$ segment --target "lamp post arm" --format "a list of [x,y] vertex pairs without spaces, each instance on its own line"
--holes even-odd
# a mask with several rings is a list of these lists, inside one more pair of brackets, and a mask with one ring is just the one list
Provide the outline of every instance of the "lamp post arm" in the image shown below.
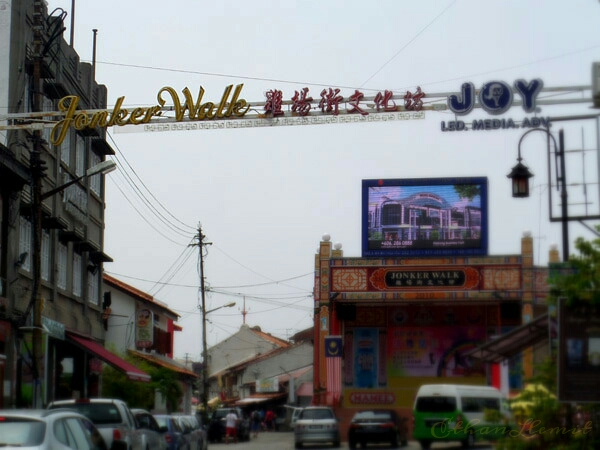
[[87,175],[83,175],[76,178],[68,182],[49,191],[42,194],[41,193],[40,200],[42,201],[62,191],[72,185],[80,181],[84,178],[88,176]]
[[528,134],[533,132],[538,131],[546,133],[549,138],[551,138],[554,144],[555,151],[558,151],[558,146],[556,141],[554,137],[547,129],[543,128],[532,128],[524,133],[521,137],[518,143],[518,161],[520,162],[522,161],[521,150],[521,144],[524,139]]
[[223,308],[227,308],[235,306],[236,304],[235,302],[231,302],[231,303],[226,304],[209,310],[202,313],[205,315],[209,315],[208,314],[221,309]]
[[45,193],[41,194],[40,201],[46,200],[48,198],[62,191],[68,187],[78,182],[87,177],[90,177],[99,174],[106,174],[116,169],[116,163],[111,160],[106,160],[91,167],[87,170],[85,174],[77,177],[70,181],[51,190]]
[[[560,192],[561,198],[562,243],[563,245],[563,261],[567,262],[569,257],[568,208],[568,202],[565,159],[564,140],[564,134],[563,129],[559,130],[559,145],[553,135],[547,128],[532,128],[522,135],[518,143],[518,158],[519,164],[522,160],[521,151],[521,143],[528,134],[537,131],[544,132],[553,143],[555,151],[555,161],[556,172],[557,188]],[[551,185],[550,150],[548,142],[548,180],[549,186],[548,190],[549,194],[548,205],[550,215],[552,210],[551,195]]]

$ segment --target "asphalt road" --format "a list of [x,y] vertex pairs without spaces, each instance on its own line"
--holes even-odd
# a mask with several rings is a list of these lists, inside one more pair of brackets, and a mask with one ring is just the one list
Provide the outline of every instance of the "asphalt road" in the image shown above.
[[[225,447],[238,450],[295,450],[293,432],[261,432],[257,438],[253,438],[248,442],[233,443],[227,444],[223,443],[209,443],[209,450],[225,450]],[[462,448],[460,443],[432,444],[431,449],[458,449]],[[420,450],[421,448],[418,442],[414,441],[410,441],[408,446],[404,447],[399,447],[400,450]],[[330,449],[332,446],[306,445],[302,448],[309,450],[313,450]],[[491,450],[495,447],[484,443],[475,445],[474,449],[479,450]],[[383,444],[381,445],[371,445],[367,448],[376,450],[385,449],[390,449],[389,445]],[[341,449],[348,449],[348,442],[342,442]]]

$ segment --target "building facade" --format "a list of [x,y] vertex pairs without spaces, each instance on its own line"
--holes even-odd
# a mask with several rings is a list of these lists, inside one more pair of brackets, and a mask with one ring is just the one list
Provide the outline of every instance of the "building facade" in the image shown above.
[[[51,143],[51,123],[56,117],[44,116],[44,112],[59,111],[59,100],[68,95],[78,96],[79,108],[92,109],[106,108],[107,88],[95,81],[95,68],[90,64],[81,62],[77,53],[63,38],[65,14],[60,8],[48,13],[46,2],[39,0],[6,0],[0,5],[0,113],[10,118],[1,124],[16,127],[0,131],[0,224],[0,280],[0,407],[42,405],[63,395],[93,395],[98,389],[98,365],[96,355],[80,345],[78,337],[98,345],[104,338],[101,283],[104,263],[112,261],[104,252],[105,190],[103,175],[86,176],[86,170],[104,161],[113,151],[106,141],[104,128],[84,133],[69,128],[62,143],[58,146]],[[68,394],[62,389],[67,371],[70,386]]]
[[230,403],[240,399],[240,391],[242,387],[242,379],[238,380],[238,372],[231,372],[232,368],[251,361],[260,356],[271,352],[277,349],[285,349],[290,347],[290,343],[264,332],[258,327],[251,327],[244,323],[237,332],[208,349],[208,366],[203,369],[207,370],[208,380],[208,400],[221,401]]
[[[495,367],[469,357],[468,353],[479,346],[546,312],[548,269],[533,266],[533,238],[526,234],[521,241],[522,254],[495,256],[447,256],[441,257],[345,258],[340,247],[334,249],[328,235],[321,242],[315,261],[315,288],[314,403],[339,407],[342,418],[360,408],[386,407],[395,409],[409,419],[416,392],[420,385],[430,383],[495,384]],[[523,380],[532,376],[535,361],[533,351],[528,349],[508,361],[508,388],[519,389]],[[551,260],[558,261],[557,251],[551,251]],[[542,348],[535,358],[541,358],[547,349]]]
[[[147,362],[156,367],[162,367],[176,374],[184,395],[180,410],[187,414],[191,414],[194,385],[199,377],[193,370],[173,359],[174,334],[183,330],[177,323],[179,315],[168,307],[165,303],[159,301],[149,294],[107,274],[103,274],[104,303],[103,316],[105,331],[105,346],[119,355],[130,355],[137,359]],[[166,403],[158,391],[155,396],[155,412],[167,412]]]

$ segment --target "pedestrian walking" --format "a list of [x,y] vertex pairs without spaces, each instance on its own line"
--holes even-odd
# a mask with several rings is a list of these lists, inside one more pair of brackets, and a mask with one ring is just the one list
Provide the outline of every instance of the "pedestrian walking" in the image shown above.
[[253,437],[258,437],[258,432],[261,426],[261,416],[258,410],[254,410],[251,415],[251,428],[253,433]]
[[228,414],[227,414],[225,418],[226,422],[226,432],[225,441],[227,445],[229,442],[229,437],[233,437],[235,443],[237,443],[237,432],[236,427],[238,418],[234,410],[230,410]]
[[274,420],[275,418],[274,413],[272,409],[268,409],[265,415],[265,422],[267,431],[273,431]]

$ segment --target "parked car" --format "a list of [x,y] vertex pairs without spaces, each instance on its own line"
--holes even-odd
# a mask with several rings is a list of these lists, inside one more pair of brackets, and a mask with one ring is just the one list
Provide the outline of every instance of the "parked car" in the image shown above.
[[339,424],[332,408],[326,407],[311,406],[305,408],[300,412],[295,424],[294,433],[295,448],[300,448],[307,443],[332,443],[333,447],[340,447],[340,437]]
[[292,412],[290,423],[290,424],[292,431],[294,430],[296,422],[303,408],[294,408]]
[[246,441],[250,440],[250,427],[249,420],[239,407],[232,407],[230,408],[219,408],[213,411],[210,417],[210,421],[208,427],[208,440],[211,442],[220,442],[225,436],[226,427],[225,418],[230,411],[234,411],[238,418],[236,430],[238,441]]
[[[38,450],[65,450],[69,449],[86,450],[108,450],[109,448],[99,431],[89,419],[79,413],[68,410],[50,410],[30,409],[28,410],[0,410],[0,448],[17,448],[21,449],[32,448]],[[110,450],[126,450],[126,444],[122,442],[114,442]]]
[[161,432],[167,445],[167,450],[186,450],[186,442],[183,431],[181,428],[180,422],[175,416],[166,414],[158,414],[154,416],[159,426]]
[[401,419],[395,410],[386,409],[384,410],[365,410],[355,413],[350,423],[348,434],[348,440],[349,446],[352,450],[359,444],[364,449],[367,444],[376,443],[390,443],[393,449],[398,447],[399,442],[402,446],[406,446],[408,441],[408,430],[405,421]]
[[90,419],[99,431],[107,445],[112,448],[114,441],[124,441],[127,449],[134,450],[142,449],[140,433],[137,429],[136,420],[125,402],[118,399],[95,398],[93,399],[78,399],[60,400],[52,402],[48,405],[48,409],[66,408],[76,411]]
[[[506,423],[511,423],[512,417],[507,398],[501,391],[493,387],[475,385],[425,384],[420,386],[414,401],[413,414],[413,427],[412,438],[419,441],[423,449],[429,449],[433,442],[461,441],[465,448],[474,447],[476,439],[497,439],[503,436],[503,427],[498,427],[496,423],[487,420],[485,410],[495,411]],[[459,420],[470,426],[451,433],[436,433],[436,424],[448,423],[448,427],[453,428]]]
[[156,420],[149,411],[137,408],[132,408],[131,410],[136,420],[138,429],[141,436],[141,449],[147,449],[166,450],[167,448],[166,441]]
[[179,415],[173,415],[180,423],[182,429],[184,440],[189,450],[206,450],[208,440],[206,431],[199,421],[199,419],[194,415]]

